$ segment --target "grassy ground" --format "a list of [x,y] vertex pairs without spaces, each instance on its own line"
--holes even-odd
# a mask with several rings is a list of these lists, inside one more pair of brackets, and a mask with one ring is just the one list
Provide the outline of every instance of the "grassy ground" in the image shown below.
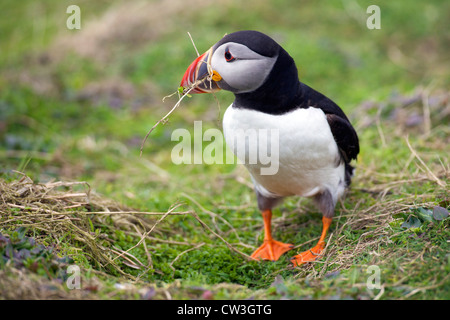
[[[449,65],[448,1],[398,3],[359,1],[326,2],[308,1],[217,1],[213,3],[192,0],[187,7],[183,1],[71,2],[81,7],[82,30],[66,29],[66,4],[60,1],[5,1],[0,6],[0,224],[0,298],[201,299],[450,299],[449,213],[450,154]],[[215,96],[199,95],[186,100],[165,125],[152,132],[139,156],[140,143],[149,129],[174,106],[177,98],[161,99],[177,89],[183,73],[196,54],[185,31],[190,31],[200,52],[206,50],[224,34],[242,29],[257,29],[274,37],[296,60],[302,81],[335,100],[345,110],[360,135],[361,148],[356,175],[346,198],[338,205],[324,258],[300,268],[288,268],[290,253],[275,262],[258,262],[245,259],[262,242],[262,221],[247,172],[240,165],[174,165],[169,157],[176,142],[171,141],[171,131],[181,127],[193,132],[193,121],[203,120],[203,130],[220,127],[221,116],[234,97],[223,91]],[[274,213],[273,230],[277,239],[296,244],[296,251],[305,250],[317,240],[321,230],[320,215],[308,199],[288,198]],[[368,30],[366,8],[373,3],[381,7],[381,30]],[[68,289],[70,264],[80,267],[81,289]],[[380,269],[380,288],[367,289],[372,265]]]

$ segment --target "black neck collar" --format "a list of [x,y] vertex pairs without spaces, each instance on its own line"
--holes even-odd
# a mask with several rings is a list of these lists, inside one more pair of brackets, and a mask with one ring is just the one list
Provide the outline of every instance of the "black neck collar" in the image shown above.
[[302,91],[302,87],[298,78],[298,72],[294,61],[284,49],[280,47],[280,49],[277,60],[272,70],[263,85],[253,92],[245,93],[235,94],[235,100],[233,106],[237,108],[250,109],[270,114],[279,115],[289,112],[297,108],[301,103]]

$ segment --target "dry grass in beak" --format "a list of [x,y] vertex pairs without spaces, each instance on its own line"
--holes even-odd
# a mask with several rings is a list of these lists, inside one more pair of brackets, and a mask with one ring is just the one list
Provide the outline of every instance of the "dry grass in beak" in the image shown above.
[[156,122],[146,135],[141,144],[140,151],[140,156],[142,156],[143,150],[144,145],[148,137],[151,133],[161,122],[165,123],[167,118],[178,108],[181,103],[181,101],[187,96],[191,96],[188,94],[200,84],[206,81],[206,77],[204,79],[197,81],[189,87],[187,88],[180,87],[178,91],[175,92],[170,95],[163,98],[163,102],[167,97],[170,97],[177,93],[179,94],[179,98],[178,100],[172,109],[162,118]]
[[[172,97],[173,95],[178,94],[179,99],[171,110],[162,118],[154,124],[152,128],[148,132],[141,143],[140,152],[140,156],[142,156],[143,150],[144,145],[148,137],[151,133],[161,122],[164,123],[166,122],[168,117],[178,108],[182,101],[186,96],[190,97],[189,93],[198,86],[206,81],[210,81],[210,89],[212,90],[212,81],[214,74],[213,70],[210,63],[211,61],[211,57],[209,57],[207,63],[208,76],[202,79],[196,81],[190,86],[185,88],[181,86],[178,89],[178,90],[167,96],[163,97],[162,101],[164,102],[166,98]],[[187,32],[191,40],[193,46],[198,56],[199,56],[199,53],[192,38],[191,33]],[[217,103],[218,103],[217,97],[216,99]],[[220,111],[220,105],[219,108]]]

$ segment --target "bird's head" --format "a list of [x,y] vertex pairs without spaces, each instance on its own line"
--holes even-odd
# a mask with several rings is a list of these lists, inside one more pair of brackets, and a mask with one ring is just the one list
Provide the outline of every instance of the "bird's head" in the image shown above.
[[289,79],[279,77],[281,73],[286,72],[286,68],[282,68],[274,72],[274,66],[281,63],[286,65],[286,58],[293,74],[292,81],[298,82],[298,77],[294,62],[290,56],[282,49],[280,45],[267,35],[256,31],[239,31],[225,36],[207,51],[192,62],[186,71],[182,79],[181,84],[184,88],[192,88],[191,93],[208,93],[217,91],[221,89],[230,91],[237,95],[255,92],[266,83],[270,86],[274,87],[285,84]]

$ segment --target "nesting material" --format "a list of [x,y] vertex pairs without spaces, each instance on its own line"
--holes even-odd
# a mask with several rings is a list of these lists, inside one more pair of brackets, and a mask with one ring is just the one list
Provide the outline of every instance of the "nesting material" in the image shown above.
[[107,234],[101,233],[100,225],[107,228],[120,229],[124,230],[140,239],[135,246],[145,245],[144,239],[159,240],[153,236],[159,233],[156,226],[169,215],[183,215],[191,212],[185,211],[176,211],[180,205],[173,206],[166,212],[137,212],[109,200],[102,198],[94,193],[87,182],[66,182],[62,181],[43,183],[36,183],[28,176],[20,172],[16,172],[19,178],[10,182],[0,179],[0,229],[8,229],[12,230],[22,227],[34,230],[36,239],[52,237],[57,249],[61,239],[69,237],[83,247],[83,252],[100,268],[110,267],[129,278],[136,278],[123,271],[120,265],[122,263],[132,268],[146,270],[146,266],[151,265],[151,259],[145,263],[133,256],[128,252],[114,247],[114,239],[109,238]]
[[[178,90],[167,96],[162,99],[164,103],[166,98],[172,97],[173,95],[178,94],[178,100],[175,104],[173,108],[162,118],[155,123],[152,128],[148,131],[141,144],[140,152],[140,156],[142,156],[143,148],[146,141],[148,137],[155,128],[161,123],[166,123],[169,116],[180,106],[181,102],[186,96],[190,97],[190,92],[198,86],[202,84],[208,80],[211,84],[211,80],[218,81],[220,76],[219,74],[212,69],[211,64],[211,57],[209,57],[208,61],[206,61],[208,73],[208,76],[202,79],[196,81],[188,87],[184,87],[180,86]],[[196,52],[197,56],[200,56],[192,37],[190,33],[187,32],[189,36],[193,46]],[[217,98],[216,101],[218,103]],[[219,108],[220,111],[220,105]]]
[[200,81],[197,81],[188,88],[186,88],[180,87],[177,92],[175,92],[172,94],[163,98],[163,101],[168,97],[172,96],[177,93],[179,94],[179,98],[178,100],[172,109],[162,118],[155,123],[152,128],[148,131],[141,144],[140,150],[140,154],[142,157],[143,148],[146,141],[148,137],[155,128],[161,123],[165,123],[167,122],[167,118],[179,107],[182,101],[186,96],[190,96],[189,94],[195,87],[204,82],[207,78],[204,79]]

